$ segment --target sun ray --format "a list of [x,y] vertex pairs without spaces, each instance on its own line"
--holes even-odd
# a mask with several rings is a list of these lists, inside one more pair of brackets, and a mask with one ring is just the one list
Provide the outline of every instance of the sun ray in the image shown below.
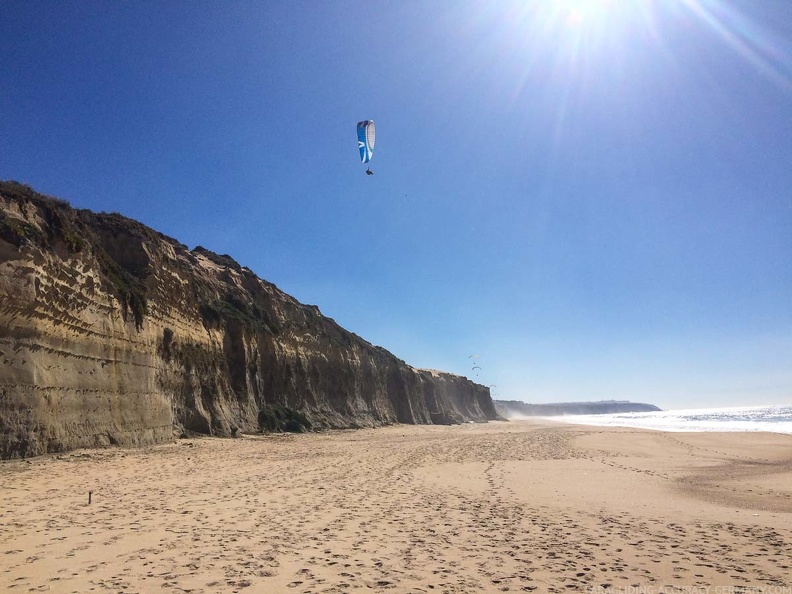
[[727,6],[724,2],[713,0],[679,0],[685,7],[724,41],[737,54],[762,74],[787,91],[792,91],[792,48],[780,40],[772,38],[769,32],[763,30],[755,23],[738,12],[736,8]]

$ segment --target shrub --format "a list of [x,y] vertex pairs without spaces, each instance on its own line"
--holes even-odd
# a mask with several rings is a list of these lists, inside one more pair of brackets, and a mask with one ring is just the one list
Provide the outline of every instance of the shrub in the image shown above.
[[276,405],[266,404],[261,406],[258,417],[259,427],[262,432],[282,432],[303,433],[311,429],[311,424],[305,415],[300,412],[281,405]]

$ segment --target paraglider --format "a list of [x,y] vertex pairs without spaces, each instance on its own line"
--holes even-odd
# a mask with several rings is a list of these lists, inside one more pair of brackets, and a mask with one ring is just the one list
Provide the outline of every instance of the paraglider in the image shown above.
[[[362,163],[368,163],[372,158],[375,141],[375,126],[373,120],[364,120],[357,123],[358,146]],[[373,172],[368,167],[365,174],[373,176]]]

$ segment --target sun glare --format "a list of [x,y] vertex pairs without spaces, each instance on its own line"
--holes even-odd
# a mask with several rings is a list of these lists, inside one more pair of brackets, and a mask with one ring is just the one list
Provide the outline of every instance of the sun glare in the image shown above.
[[607,17],[608,13],[612,10],[614,4],[613,0],[556,0],[556,7],[562,20],[571,26],[580,26],[593,20],[600,20]]

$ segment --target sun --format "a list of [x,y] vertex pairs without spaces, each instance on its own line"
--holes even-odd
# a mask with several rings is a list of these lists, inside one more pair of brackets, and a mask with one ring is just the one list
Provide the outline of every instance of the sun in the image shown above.
[[580,26],[584,24],[591,24],[592,21],[603,21],[612,11],[616,0],[554,0],[553,2],[557,16],[562,21],[571,26]]

